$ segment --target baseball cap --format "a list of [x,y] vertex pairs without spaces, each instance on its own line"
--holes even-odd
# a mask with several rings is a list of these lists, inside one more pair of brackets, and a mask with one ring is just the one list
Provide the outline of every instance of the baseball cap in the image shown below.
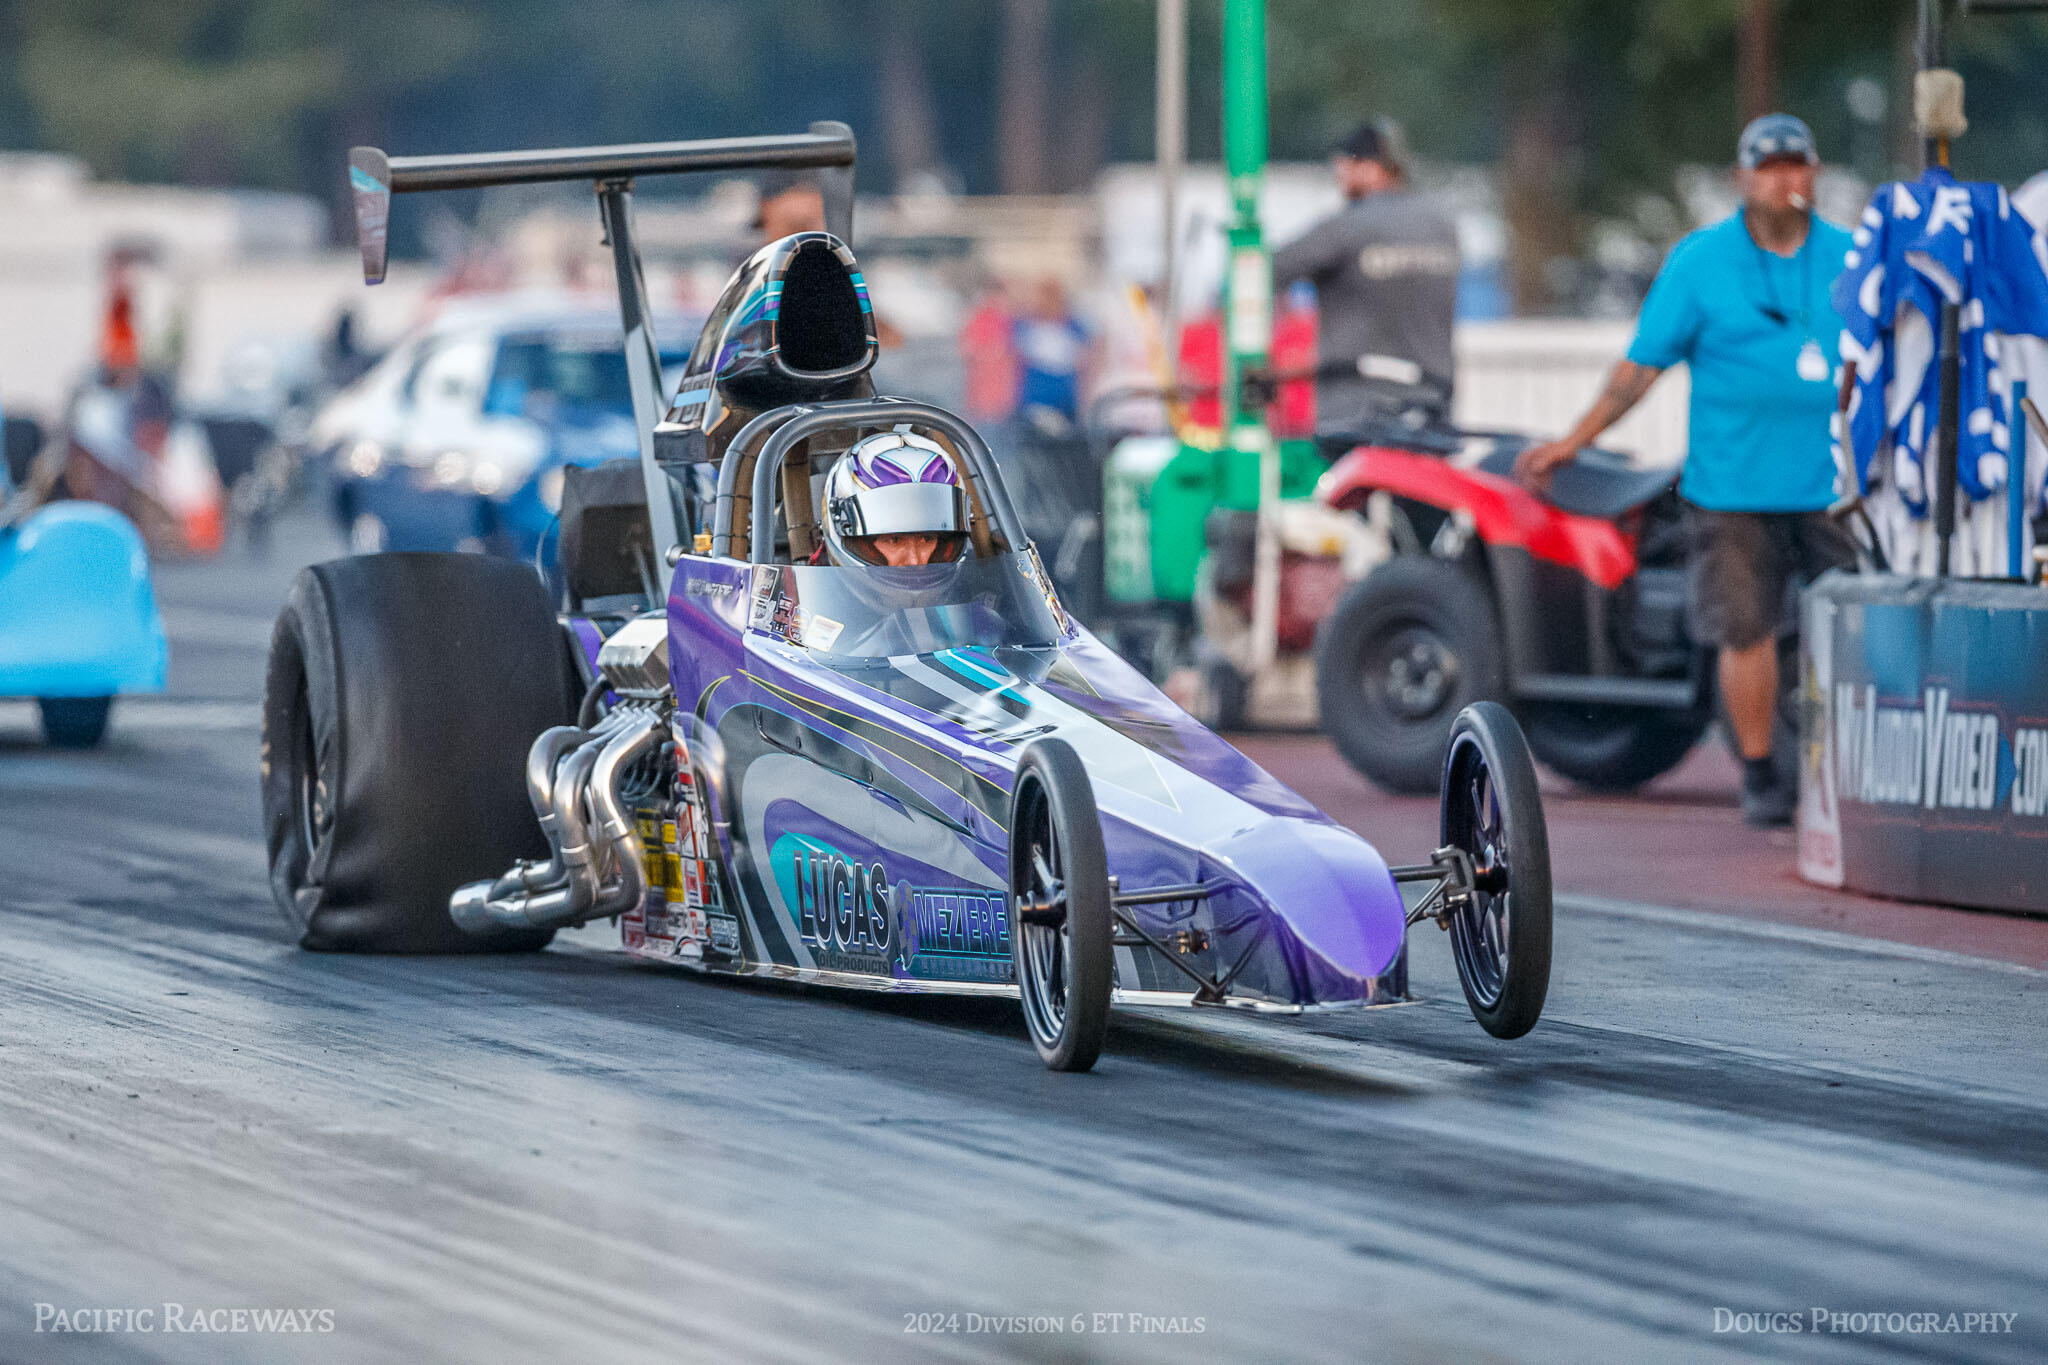
[[1375,160],[1397,169],[1404,167],[1408,158],[1405,140],[1399,125],[1389,118],[1378,117],[1360,124],[1334,146],[1333,153],[1361,160]]
[[1803,121],[1789,114],[1773,113],[1757,117],[1745,127],[1739,139],[1738,164],[1744,169],[1753,169],[1768,159],[1789,156],[1801,158],[1810,164],[1818,163],[1819,158],[1811,131]]

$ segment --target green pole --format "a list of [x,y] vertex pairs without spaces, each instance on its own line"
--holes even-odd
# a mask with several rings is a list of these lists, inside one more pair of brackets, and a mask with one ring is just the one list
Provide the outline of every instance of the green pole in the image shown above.
[[1265,0],[1224,0],[1223,49],[1224,151],[1233,211],[1228,234],[1228,263],[1225,296],[1225,458],[1257,460],[1259,497],[1253,571],[1249,649],[1237,662],[1254,685],[1276,657],[1280,551],[1274,517],[1280,494],[1280,460],[1262,410],[1245,408],[1241,379],[1247,370],[1267,364],[1272,330],[1272,274],[1258,219],[1259,194],[1268,152]]
[[[1269,354],[1272,314],[1271,270],[1258,221],[1258,203],[1268,151],[1265,0],[1224,0],[1223,57],[1224,152],[1233,212],[1227,236],[1229,262],[1225,295],[1226,353],[1224,402],[1227,444],[1242,450],[1256,450],[1265,443],[1263,413],[1243,409],[1240,379],[1247,368],[1265,364]],[[1256,424],[1257,432],[1241,430]]]

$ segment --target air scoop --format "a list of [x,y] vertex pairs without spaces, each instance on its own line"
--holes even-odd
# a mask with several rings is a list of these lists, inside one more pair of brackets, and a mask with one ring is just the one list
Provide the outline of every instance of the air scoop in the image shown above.
[[599,650],[597,667],[618,696],[654,700],[666,696],[670,686],[668,646],[668,624],[664,613],[651,613],[632,620],[608,637]]

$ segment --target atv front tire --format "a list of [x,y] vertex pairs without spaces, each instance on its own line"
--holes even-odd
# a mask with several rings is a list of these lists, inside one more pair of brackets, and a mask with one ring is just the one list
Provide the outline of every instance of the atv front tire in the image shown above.
[[1505,689],[1497,614],[1489,592],[1475,573],[1459,564],[1425,555],[1401,555],[1385,562],[1349,588],[1316,632],[1315,672],[1321,726],[1352,766],[1386,791],[1419,795],[1437,791],[1453,723],[1463,708],[1476,701],[1501,698]]
[[1631,791],[1668,771],[1684,759],[1708,727],[1707,717],[1695,713],[1540,701],[1518,708],[1528,744],[1537,758],[1563,776],[1592,791],[1617,793]]

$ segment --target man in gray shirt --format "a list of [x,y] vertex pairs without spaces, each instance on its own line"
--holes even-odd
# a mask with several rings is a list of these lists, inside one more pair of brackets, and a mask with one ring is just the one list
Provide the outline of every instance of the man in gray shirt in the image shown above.
[[1318,432],[1345,433],[1416,410],[1439,422],[1448,418],[1454,371],[1452,336],[1460,259],[1455,228],[1449,215],[1407,187],[1405,153],[1397,126],[1382,118],[1360,126],[1333,150],[1331,167],[1348,204],[1273,256],[1276,289],[1304,279],[1314,285],[1319,297]]

